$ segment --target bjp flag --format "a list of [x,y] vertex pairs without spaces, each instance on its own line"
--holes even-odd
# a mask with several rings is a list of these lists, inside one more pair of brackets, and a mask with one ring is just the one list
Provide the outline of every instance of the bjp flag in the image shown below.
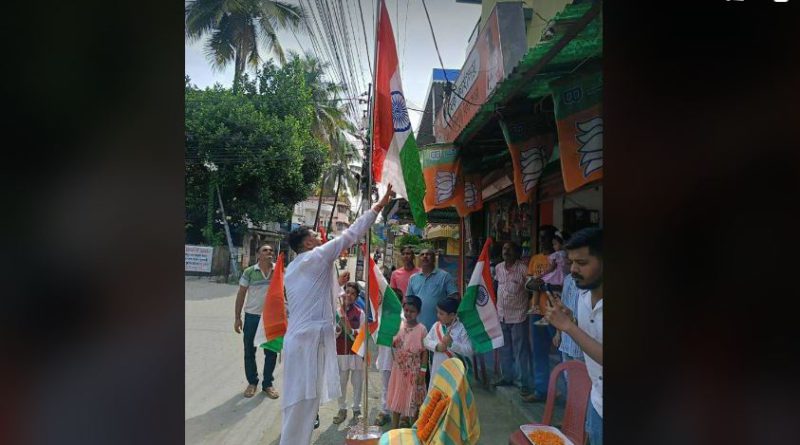
[[450,144],[434,144],[423,147],[421,151],[423,172],[426,190],[424,200],[424,206],[425,212],[435,209],[455,206],[463,194],[463,188],[458,188],[458,181],[461,168],[458,148]]
[[548,160],[552,154],[555,136],[537,122],[535,116],[531,115],[508,120],[500,118],[499,123],[511,155],[515,190],[518,206],[530,201]]
[[595,73],[552,82],[550,85],[553,93],[563,179],[565,191],[569,193],[587,184],[602,179],[603,155],[602,80],[601,73]]
[[481,173],[471,173],[469,174],[462,174],[462,179],[458,182],[458,187],[464,188],[461,193],[457,193],[458,199],[455,205],[458,215],[462,218],[483,208]]

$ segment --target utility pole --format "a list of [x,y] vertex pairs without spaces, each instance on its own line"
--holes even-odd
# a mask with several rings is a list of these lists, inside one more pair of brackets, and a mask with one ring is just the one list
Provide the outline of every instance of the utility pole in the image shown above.
[[217,192],[225,230],[230,254],[230,258],[232,269],[234,276],[238,278],[239,274],[237,262],[234,256],[234,252],[231,234],[227,220],[224,210],[223,204],[220,191],[218,183],[216,184]]

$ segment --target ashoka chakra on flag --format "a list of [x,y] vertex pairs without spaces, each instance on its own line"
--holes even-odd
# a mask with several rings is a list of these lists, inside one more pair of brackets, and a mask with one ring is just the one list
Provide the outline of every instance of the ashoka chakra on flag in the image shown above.
[[399,91],[391,91],[392,109],[392,118],[395,132],[403,132],[409,130],[411,126],[403,94]]

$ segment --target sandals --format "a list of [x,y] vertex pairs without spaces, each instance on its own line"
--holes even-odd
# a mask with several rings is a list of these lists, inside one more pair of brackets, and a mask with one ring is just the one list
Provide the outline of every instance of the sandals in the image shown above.
[[263,391],[266,395],[268,397],[272,399],[276,399],[280,397],[277,391],[272,387],[267,387],[269,388],[264,388]]
[[347,417],[347,410],[345,409],[340,409],[337,414],[333,419],[333,423],[335,424],[339,424],[343,422]]
[[243,395],[246,398],[252,398],[255,394],[257,389],[257,385],[248,385]]

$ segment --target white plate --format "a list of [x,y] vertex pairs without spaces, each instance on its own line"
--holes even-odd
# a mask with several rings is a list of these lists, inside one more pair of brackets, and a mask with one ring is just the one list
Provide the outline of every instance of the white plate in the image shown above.
[[574,443],[570,440],[562,433],[556,428],[551,426],[539,425],[521,425],[520,429],[531,444],[536,445],[529,437],[528,434],[538,430],[546,431],[551,432],[559,436],[563,440],[565,445],[574,445]]

